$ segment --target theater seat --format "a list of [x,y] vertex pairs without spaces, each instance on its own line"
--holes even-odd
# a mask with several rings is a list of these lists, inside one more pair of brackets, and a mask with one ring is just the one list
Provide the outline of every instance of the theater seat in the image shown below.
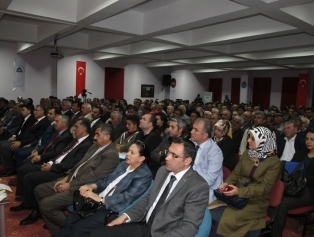
[[269,236],[273,236],[272,233],[272,226],[277,216],[278,209],[281,202],[284,190],[284,185],[282,181],[278,179],[277,179],[275,183],[272,191],[270,197],[270,203],[268,211],[268,216],[265,217],[266,224],[266,228],[261,231],[260,237]]
[[208,209],[206,207],[205,214],[203,220],[200,225],[198,231],[198,233],[193,237],[208,237],[210,233],[212,220],[211,215]]
[[306,218],[303,228],[302,235],[302,237],[304,237],[306,236],[307,228],[309,224],[313,223],[313,220],[311,220],[311,214],[314,210],[314,206],[312,205],[308,205],[310,206],[306,206],[293,209],[289,210],[288,209],[288,214],[291,215],[305,216]]

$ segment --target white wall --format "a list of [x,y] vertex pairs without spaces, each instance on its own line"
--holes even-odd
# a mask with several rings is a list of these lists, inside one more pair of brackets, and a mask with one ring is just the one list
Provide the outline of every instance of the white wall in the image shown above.
[[[56,86],[56,70],[55,66],[56,64],[55,59],[50,58],[50,48],[45,48],[39,49],[25,55],[23,54],[16,54],[16,43],[4,42],[0,41],[0,70],[1,74],[0,79],[1,84],[0,89],[0,96],[10,100],[11,99],[17,100],[16,99],[19,95],[25,98],[32,97],[34,101],[34,104],[39,104],[40,98],[47,97],[54,94]],[[13,59],[21,59],[25,60],[25,90],[24,92],[19,88],[12,93],[13,83]]]
[[76,61],[81,61],[86,62],[86,82],[85,86],[88,91],[92,93],[92,95],[86,95],[91,98],[97,97],[96,98],[104,98],[104,83],[105,77],[104,68],[94,61],[92,59],[89,55],[79,55],[77,56],[66,57],[58,61],[58,80],[57,89],[58,93],[57,94],[58,98],[64,98],[68,96],[75,95],[76,89]]
[[[143,100],[148,99],[164,99],[169,97],[168,93],[164,90],[162,91],[163,86],[162,85],[162,81],[163,75],[169,74],[168,68],[159,67],[153,68],[148,68],[144,65],[138,64],[130,64],[125,67],[124,75],[124,96],[128,103],[133,103],[133,98],[140,98]],[[154,98],[141,98],[141,83],[142,84],[154,85]]]
[[200,94],[202,98],[204,92],[208,91],[209,82],[208,77],[208,75],[204,74],[195,74],[190,71],[192,70],[177,70],[171,73],[171,74],[176,80],[176,95],[177,99],[186,99],[192,101],[196,98],[197,94]]

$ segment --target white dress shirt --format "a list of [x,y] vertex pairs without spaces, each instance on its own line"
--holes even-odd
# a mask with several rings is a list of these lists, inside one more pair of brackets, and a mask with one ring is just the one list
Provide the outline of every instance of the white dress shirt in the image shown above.
[[281,156],[280,160],[283,161],[283,160],[286,161],[291,161],[295,153],[295,149],[294,144],[296,136],[296,134],[294,137],[289,140],[286,137],[284,138],[286,141],[282,156]]

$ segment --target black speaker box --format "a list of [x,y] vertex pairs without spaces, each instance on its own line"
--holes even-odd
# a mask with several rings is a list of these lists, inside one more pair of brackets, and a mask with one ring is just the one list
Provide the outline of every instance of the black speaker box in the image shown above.
[[164,86],[170,86],[171,84],[171,75],[163,75],[163,79],[162,84]]

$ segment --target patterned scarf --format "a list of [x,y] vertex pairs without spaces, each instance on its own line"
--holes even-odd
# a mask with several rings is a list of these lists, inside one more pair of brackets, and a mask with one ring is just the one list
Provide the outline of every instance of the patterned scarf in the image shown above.
[[249,149],[248,154],[250,158],[258,158],[260,162],[267,158],[267,157],[275,154],[277,149],[276,144],[276,137],[275,133],[271,131],[267,128],[262,126],[258,126],[251,129],[250,130],[250,135],[253,135],[256,145],[257,148],[254,150]]

